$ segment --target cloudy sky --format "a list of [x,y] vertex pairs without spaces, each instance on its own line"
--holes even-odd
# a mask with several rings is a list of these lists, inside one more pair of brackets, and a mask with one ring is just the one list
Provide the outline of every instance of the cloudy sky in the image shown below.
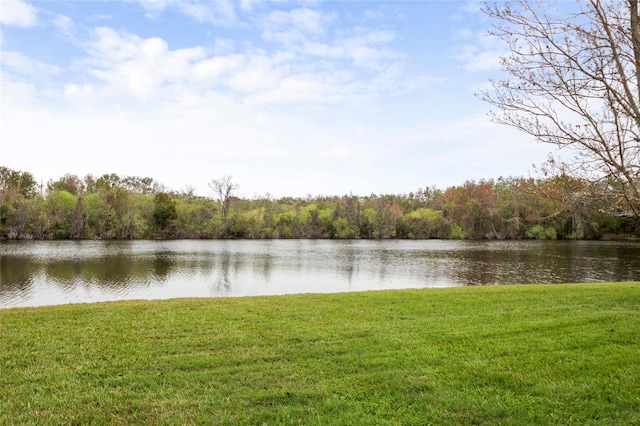
[[200,195],[210,195],[208,181],[229,174],[240,186],[240,195],[249,197],[267,194],[282,196],[406,193],[428,186],[447,187],[472,179],[530,175],[533,163],[543,162],[549,149],[515,130],[490,123],[487,106],[473,95],[493,77],[500,77],[498,58],[505,46],[485,34],[492,22],[480,12],[478,2],[438,1],[172,1],[42,1],[0,0],[1,91],[0,164],[32,173],[39,180],[56,179],[67,173],[80,175],[112,173],[152,177],[174,191],[193,186]]

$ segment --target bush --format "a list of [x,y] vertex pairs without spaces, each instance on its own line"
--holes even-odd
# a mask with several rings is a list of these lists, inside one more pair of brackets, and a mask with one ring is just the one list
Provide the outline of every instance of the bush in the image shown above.
[[455,224],[451,225],[451,230],[449,235],[451,239],[464,239],[465,235],[462,229],[459,225]]
[[529,229],[526,233],[527,238],[539,240],[557,240],[557,234],[555,229],[551,227],[546,227],[542,225],[536,225]]

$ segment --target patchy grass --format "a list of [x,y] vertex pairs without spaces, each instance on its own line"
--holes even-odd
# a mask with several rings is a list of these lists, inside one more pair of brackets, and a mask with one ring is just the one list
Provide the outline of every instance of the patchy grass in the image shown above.
[[254,425],[403,424],[640,424],[640,283],[602,284],[505,286],[264,297],[134,301],[0,310],[0,424],[135,424],[249,424]]

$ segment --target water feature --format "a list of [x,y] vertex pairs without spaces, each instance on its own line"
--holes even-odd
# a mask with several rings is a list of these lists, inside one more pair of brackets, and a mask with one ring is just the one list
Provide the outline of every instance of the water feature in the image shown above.
[[618,281],[640,281],[640,243],[581,241],[376,241],[354,240],[344,241],[310,240],[225,241],[182,240],[174,241],[0,241],[0,307],[30,306],[129,299],[158,299],[180,297],[236,296],[355,291],[388,289],[461,286],[470,285]]

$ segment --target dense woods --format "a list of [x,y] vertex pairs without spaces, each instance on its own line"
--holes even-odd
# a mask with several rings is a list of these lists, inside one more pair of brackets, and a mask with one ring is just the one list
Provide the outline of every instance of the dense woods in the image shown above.
[[[397,239],[461,238],[484,239],[634,239],[640,238],[640,218],[618,197],[614,182],[595,183],[564,175],[541,179],[514,177],[475,181],[444,189],[429,187],[401,195],[370,195],[314,196],[274,199],[268,196],[245,199],[233,195],[238,186],[227,177],[212,181],[213,197],[195,196],[192,191],[169,191],[153,179],[109,174],[100,177],[67,175],[41,186],[30,173],[0,167],[0,239],[135,239],[158,238],[239,238],[266,239],[270,238]],[[216,184],[229,185],[217,192]]]

